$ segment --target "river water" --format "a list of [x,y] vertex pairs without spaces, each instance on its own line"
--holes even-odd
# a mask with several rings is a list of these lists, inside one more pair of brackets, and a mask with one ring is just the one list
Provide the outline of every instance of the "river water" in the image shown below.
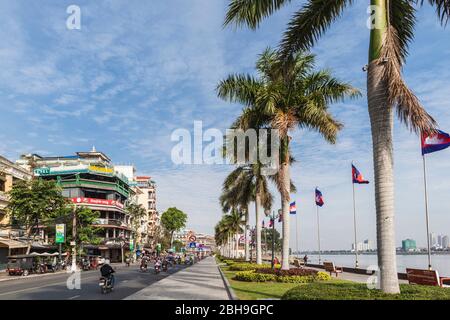
[[[397,255],[397,266],[398,272],[406,273],[406,268],[428,269],[428,256],[426,255]],[[450,276],[450,255],[442,254],[432,254],[431,260],[433,269],[437,270],[441,276]],[[339,266],[350,267],[355,267],[355,255],[347,254],[334,254],[336,255],[323,254],[321,257],[322,261],[330,261]],[[368,268],[371,266],[377,266],[377,256],[374,254],[360,254],[358,258],[360,268]],[[308,263],[317,264],[319,261],[319,256],[315,254],[308,255]],[[300,255],[301,259],[304,255]]]

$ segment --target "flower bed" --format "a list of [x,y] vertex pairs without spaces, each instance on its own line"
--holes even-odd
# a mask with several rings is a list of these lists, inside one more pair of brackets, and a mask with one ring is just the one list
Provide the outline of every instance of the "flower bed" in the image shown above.
[[274,274],[278,276],[316,276],[319,272],[313,269],[298,268],[294,268],[289,270],[285,270],[277,269],[274,270],[270,268],[266,268],[262,269],[258,269],[257,272],[259,273],[270,274]]
[[[250,282],[271,282],[294,283],[309,283],[317,281],[325,281],[332,280],[328,273],[322,272],[318,272],[314,270],[314,272],[294,272],[290,275],[287,271],[283,273],[279,270],[275,270],[264,268],[266,269],[241,271],[236,273],[234,280]],[[271,270],[272,272],[267,271]]]

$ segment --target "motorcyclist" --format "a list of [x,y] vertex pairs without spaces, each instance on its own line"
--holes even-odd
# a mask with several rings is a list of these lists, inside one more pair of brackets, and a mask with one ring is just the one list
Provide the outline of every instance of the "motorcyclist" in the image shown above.
[[162,268],[165,272],[166,271],[168,270],[168,264],[169,264],[167,259],[165,257],[162,262]]
[[105,264],[100,268],[101,276],[107,279],[107,283],[109,283],[112,289],[114,287],[115,279],[113,273],[115,273],[115,271],[109,264],[105,262]]
[[160,270],[161,268],[161,260],[158,258],[156,258],[155,262],[154,266],[155,264],[155,271],[156,269]]
[[141,270],[145,269],[146,271],[148,267],[148,263],[149,259],[147,255],[144,255],[142,258],[141,263],[141,267],[140,265]]

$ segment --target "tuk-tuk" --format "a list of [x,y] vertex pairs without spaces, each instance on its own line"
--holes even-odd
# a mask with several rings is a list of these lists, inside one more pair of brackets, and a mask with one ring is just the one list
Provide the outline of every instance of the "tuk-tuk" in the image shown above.
[[35,255],[18,255],[16,256],[9,256],[8,259],[7,267],[7,271],[11,276],[14,275],[19,275],[28,276],[32,271],[33,273],[34,261]]

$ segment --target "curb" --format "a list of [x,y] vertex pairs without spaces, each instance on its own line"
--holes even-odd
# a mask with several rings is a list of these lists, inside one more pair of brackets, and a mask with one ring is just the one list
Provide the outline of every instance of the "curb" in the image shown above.
[[[3,282],[17,280],[23,280],[36,278],[49,276],[53,276],[67,273],[68,274],[72,272],[69,270],[63,270],[65,271],[60,271],[52,273],[52,272],[41,274],[31,274],[25,277],[26,276],[10,276],[8,275],[3,279],[0,278],[0,283]],[[127,266],[117,263],[115,263],[110,265],[114,266],[112,267],[120,268],[124,268]],[[92,271],[96,271],[94,270],[89,270]],[[6,269],[4,272],[6,273]]]
[[8,275],[8,277],[4,279],[0,279],[0,282],[3,282],[17,280],[22,280],[48,276],[62,274],[66,273],[66,271],[62,271],[60,272],[50,273],[30,275],[25,277],[26,276],[16,276],[12,277]]
[[217,266],[218,269],[223,281],[225,285],[226,290],[230,300],[239,300],[239,299],[234,292],[234,291],[231,287],[229,283],[227,278],[226,277],[223,273],[220,267],[221,266]]

